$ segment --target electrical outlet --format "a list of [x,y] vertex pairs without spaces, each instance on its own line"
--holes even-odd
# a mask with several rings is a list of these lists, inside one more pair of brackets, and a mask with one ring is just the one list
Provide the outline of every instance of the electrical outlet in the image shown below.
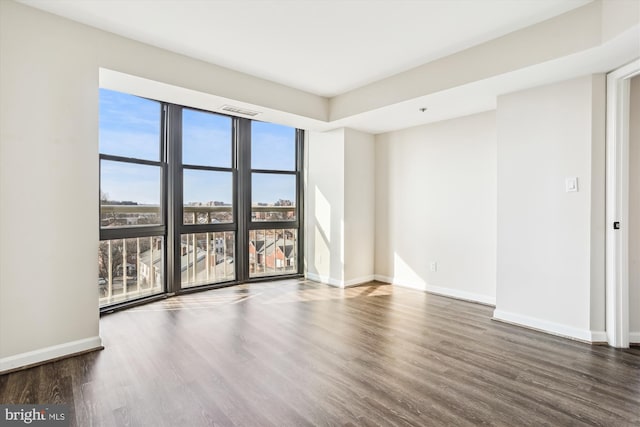
[[433,272],[437,272],[437,262],[431,262],[430,265],[430,271]]

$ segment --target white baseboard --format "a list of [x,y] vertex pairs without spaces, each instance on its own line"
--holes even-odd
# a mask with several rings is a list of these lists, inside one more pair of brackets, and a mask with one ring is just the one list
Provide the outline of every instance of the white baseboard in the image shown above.
[[590,342],[593,343],[606,343],[608,342],[607,337],[607,335],[605,331],[590,331],[591,337]]
[[581,329],[549,321],[531,317],[519,314],[495,309],[493,319],[525,327],[554,335],[590,343],[597,342],[607,342],[606,333],[598,331],[592,331],[585,329]]
[[306,278],[313,281],[338,287],[341,287],[341,281],[335,279],[328,276],[323,276],[312,273],[307,272],[306,274]]
[[4,372],[32,365],[37,364],[67,356],[92,350],[102,349],[102,339],[98,336],[93,337],[52,346],[7,357],[0,359],[0,375]]
[[374,280],[374,275],[365,276],[350,280],[346,281],[335,279],[328,276],[323,276],[312,273],[306,272],[306,278],[310,280],[337,287],[342,288],[357,286],[364,283],[370,282]]
[[357,286],[366,283],[371,282],[375,280],[375,276],[373,275],[367,275],[369,276],[364,276],[349,280],[344,282],[343,287],[348,287]]
[[387,276],[384,276],[376,274],[375,276],[374,274],[374,280],[382,282],[391,284],[393,283],[393,279]]
[[632,344],[640,344],[640,332],[630,332],[629,335],[629,342]]
[[409,282],[381,275],[375,275],[375,280],[403,287],[424,291],[435,294],[472,302],[488,305],[495,306],[495,297],[449,288],[434,286],[422,283]]

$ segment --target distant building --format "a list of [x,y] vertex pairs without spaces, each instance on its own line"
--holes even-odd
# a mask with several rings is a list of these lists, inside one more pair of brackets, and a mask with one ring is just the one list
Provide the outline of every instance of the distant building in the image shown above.
[[272,236],[267,236],[262,239],[258,238],[249,241],[249,260],[251,273],[260,273],[261,271],[288,270],[295,272],[296,268],[296,254],[295,241],[292,236],[285,239],[280,236],[276,239]]

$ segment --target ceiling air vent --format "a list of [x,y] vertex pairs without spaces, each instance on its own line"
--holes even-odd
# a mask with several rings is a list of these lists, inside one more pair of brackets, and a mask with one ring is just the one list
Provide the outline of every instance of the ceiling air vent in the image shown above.
[[259,112],[250,110],[232,106],[228,105],[223,105],[221,109],[224,111],[237,114],[253,117],[261,113]]

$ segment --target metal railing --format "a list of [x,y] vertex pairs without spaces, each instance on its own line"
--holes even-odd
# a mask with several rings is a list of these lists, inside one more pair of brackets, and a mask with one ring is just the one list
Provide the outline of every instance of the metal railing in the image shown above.
[[250,277],[260,277],[293,274],[297,272],[297,229],[266,229],[264,230],[251,230],[249,233],[249,271]]
[[[163,236],[151,236],[113,239],[100,241],[98,257],[99,274],[98,281],[100,307],[164,292],[165,253]],[[235,280],[235,231],[182,234],[181,239],[181,287],[187,287]],[[249,267],[250,277],[293,274],[297,271],[297,229],[255,229],[249,232]],[[101,205],[102,228],[145,225],[160,223],[160,207],[152,205]],[[199,225],[219,221],[220,215],[227,215],[232,222],[233,206],[184,206],[185,219],[189,214]],[[296,206],[252,206],[252,217],[253,221],[271,221],[295,219]]]
[[213,232],[185,234],[181,235],[181,281],[182,287],[189,287],[204,284],[231,281],[235,279],[235,232]]
[[164,258],[164,238],[160,236],[147,237],[105,240],[100,242],[98,253],[98,267],[99,271],[98,282],[100,306],[111,304],[158,293],[163,292]]
[[[145,225],[156,225],[161,223],[161,208],[156,205],[135,205],[129,204],[119,205],[101,204],[101,224],[103,228]],[[229,205],[222,206],[183,206],[184,224],[204,224],[233,222],[233,207]],[[252,209],[252,221],[291,221],[296,219],[296,206],[266,206],[254,205]]]

